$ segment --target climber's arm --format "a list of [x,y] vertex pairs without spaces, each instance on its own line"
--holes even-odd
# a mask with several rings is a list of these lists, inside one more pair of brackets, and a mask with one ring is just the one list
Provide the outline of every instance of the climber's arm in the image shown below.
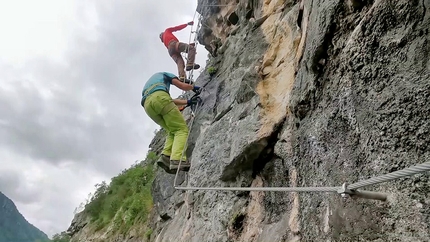
[[180,81],[177,77],[174,78],[172,78],[172,84],[179,88],[180,89],[184,91],[194,90],[194,86]]
[[174,27],[167,28],[166,31],[171,32],[173,32],[181,30],[187,27],[188,24],[181,24],[183,25],[179,25]]
[[174,105],[181,106],[187,105],[187,100],[185,99],[173,99],[173,102],[176,104]]

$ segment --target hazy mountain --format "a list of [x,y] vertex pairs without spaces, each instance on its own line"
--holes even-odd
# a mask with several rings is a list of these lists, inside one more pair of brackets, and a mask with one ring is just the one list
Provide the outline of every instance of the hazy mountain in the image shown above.
[[18,210],[13,201],[6,196],[0,192],[0,242],[44,242],[49,240],[46,234],[28,222]]

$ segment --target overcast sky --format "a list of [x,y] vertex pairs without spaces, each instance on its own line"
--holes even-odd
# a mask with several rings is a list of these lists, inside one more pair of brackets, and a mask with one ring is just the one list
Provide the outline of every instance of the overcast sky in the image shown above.
[[[27,220],[51,236],[68,228],[73,217],[73,211],[94,189],[94,184],[106,181],[145,156],[156,126],[147,116],[140,104],[142,87],[149,76],[158,71],[167,71],[177,74],[176,66],[157,36],[167,27],[178,25],[192,20],[198,0],[160,0],[154,1],[138,0],[14,0],[0,2],[0,161],[0,190],[13,200]],[[203,66],[208,54],[200,44],[197,51],[197,62]],[[187,42],[191,31],[189,27],[175,34],[180,40]],[[182,92],[173,87],[172,97]]]

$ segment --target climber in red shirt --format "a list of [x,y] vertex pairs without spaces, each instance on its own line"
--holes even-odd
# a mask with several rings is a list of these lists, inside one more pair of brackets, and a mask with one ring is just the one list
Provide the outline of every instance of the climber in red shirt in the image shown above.
[[186,71],[189,71],[193,69],[199,69],[200,65],[194,63],[196,54],[195,43],[188,44],[180,42],[173,34],[172,32],[178,31],[183,29],[187,27],[187,25],[192,25],[195,23],[192,21],[178,26],[168,28],[163,32],[159,36],[161,40],[164,44],[168,50],[169,55],[170,55],[177,65],[178,69],[179,79],[183,82],[187,82],[186,74],[184,70],[185,68],[185,64],[183,59],[181,55],[181,52],[188,53],[188,58],[186,67]]

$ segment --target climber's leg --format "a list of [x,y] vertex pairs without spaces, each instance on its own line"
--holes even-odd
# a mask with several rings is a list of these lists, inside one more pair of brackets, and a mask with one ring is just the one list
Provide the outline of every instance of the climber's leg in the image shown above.
[[178,45],[178,51],[181,52],[188,53],[188,58],[187,62],[186,71],[189,71],[193,69],[199,69],[200,67],[200,65],[195,63],[195,58],[196,52],[195,45],[193,44],[188,45],[188,44],[180,42]]
[[173,103],[174,107],[176,107],[172,101],[169,105],[168,99],[172,100],[168,94],[159,90],[158,92],[155,92],[146,98],[145,103],[145,110],[148,115],[153,121],[159,125],[166,131],[167,135],[164,147],[162,153],[167,156],[171,156],[172,148],[173,144],[174,134],[170,130],[162,116],[162,112],[172,107]]
[[155,92],[148,97],[145,101],[145,110],[148,115],[152,120],[163,128],[167,134],[165,144],[160,157],[158,161],[157,160],[157,165],[169,173],[173,174],[177,171],[170,169],[170,156],[171,156],[174,137],[174,133],[170,132],[168,127],[165,122],[162,115],[163,111],[167,110],[171,104],[165,105],[166,95],[170,97],[167,93],[160,91],[159,92]]
[[[175,160],[177,161],[181,160],[186,161],[185,151],[184,149],[186,145],[189,130],[183,117],[178,108],[171,110],[163,116],[163,118],[171,133],[173,133],[174,137],[171,156],[171,160]],[[182,152],[184,154],[182,157]]]
[[179,42],[173,41],[169,43],[169,45],[168,50],[169,54],[174,61],[177,65],[179,78],[182,82],[185,82],[186,80],[185,65],[184,61],[179,51],[178,50]]

